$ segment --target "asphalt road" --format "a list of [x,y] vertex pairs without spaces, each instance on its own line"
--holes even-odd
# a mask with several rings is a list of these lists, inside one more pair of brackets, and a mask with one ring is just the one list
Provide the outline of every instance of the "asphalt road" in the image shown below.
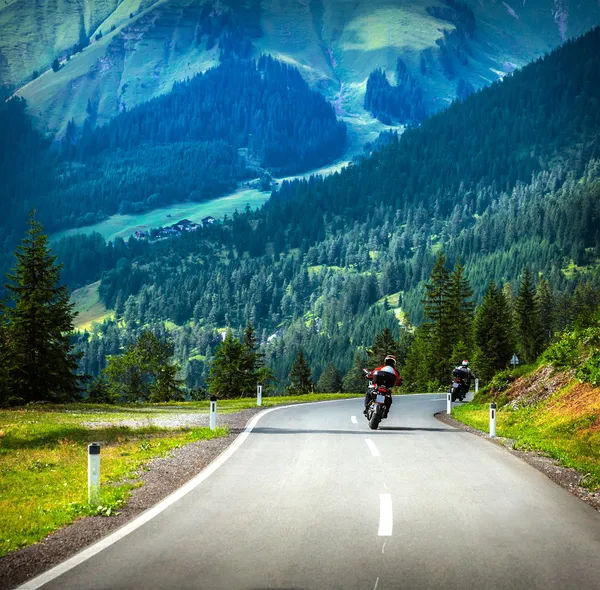
[[428,588],[545,589],[600,589],[600,514],[558,486],[541,473],[489,441],[447,426],[432,417],[446,406],[445,395],[396,397],[390,416],[377,431],[369,431],[360,399],[288,407],[265,414],[231,457],[191,491],[131,533],[44,585],[43,589],[309,589],[423,589]]

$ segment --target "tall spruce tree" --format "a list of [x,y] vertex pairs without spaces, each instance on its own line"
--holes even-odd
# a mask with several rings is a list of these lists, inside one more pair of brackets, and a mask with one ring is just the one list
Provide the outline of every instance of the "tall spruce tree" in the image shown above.
[[427,372],[431,379],[440,383],[447,381],[451,365],[452,348],[454,344],[452,340],[454,329],[450,296],[450,276],[446,267],[446,258],[441,250],[438,255],[430,276],[429,282],[425,283],[426,295],[422,301],[426,321],[424,327],[427,333],[427,339],[431,354],[432,365]]
[[539,304],[536,293],[536,290],[530,270],[525,268],[517,297],[515,301],[515,322],[517,330],[517,336],[519,348],[522,356],[527,363],[533,362],[543,349],[543,338]]
[[306,394],[312,392],[314,389],[314,385],[311,379],[311,371],[302,349],[300,349],[292,366],[289,375],[289,377],[291,384],[288,391],[292,394]]
[[[243,343],[245,351],[244,367],[245,377],[243,389],[245,395],[251,396],[256,393],[256,386],[258,382],[260,368],[264,366],[264,354],[258,352],[258,341],[252,324],[248,322],[244,335]],[[263,374],[263,381],[265,377]]]
[[536,293],[539,304],[540,318],[544,346],[548,346],[553,337],[556,324],[556,318],[555,301],[551,286],[546,279],[542,277],[539,281],[536,289]]
[[448,309],[450,321],[449,328],[453,345],[453,363],[457,355],[454,349],[461,350],[459,356],[466,356],[470,355],[472,343],[472,330],[474,311],[474,304],[471,298],[473,295],[473,291],[468,280],[464,275],[464,268],[458,259],[448,282]]
[[495,283],[491,282],[476,315],[474,323],[474,336],[477,349],[474,365],[482,379],[488,380],[498,371],[506,367],[513,353],[511,314],[503,291],[496,287]]
[[14,399],[25,402],[50,401],[59,403],[72,401],[80,397],[82,377],[76,374],[80,354],[75,354],[70,339],[74,329],[75,312],[66,286],[59,286],[61,266],[56,264],[56,257],[51,254],[48,242],[48,236],[44,234],[42,226],[35,218],[35,212],[30,213],[26,236],[18,247],[15,255],[17,260],[15,267],[7,276],[9,282],[6,287],[13,305],[7,308],[9,345],[12,362],[9,379]]
[[12,351],[9,345],[9,327],[7,321],[5,306],[0,301],[0,407],[10,405],[10,398],[12,394],[11,389],[10,377],[12,369]]

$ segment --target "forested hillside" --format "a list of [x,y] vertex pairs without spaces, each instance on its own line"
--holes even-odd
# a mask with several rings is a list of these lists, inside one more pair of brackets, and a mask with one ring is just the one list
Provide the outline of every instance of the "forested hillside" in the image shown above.
[[281,173],[302,171],[330,162],[343,151],[346,138],[345,125],[337,121],[333,108],[320,94],[310,90],[296,69],[264,55],[258,62],[228,59],[219,66],[184,83],[176,84],[171,93],[118,116],[106,125],[93,128],[98,104],[88,103],[88,119],[81,130],[70,124],[61,145],[53,145],[34,128],[23,99],[15,99],[0,105],[0,167],[4,181],[0,187],[0,203],[7,214],[0,223],[4,233],[1,270],[6,271],[8,258],[29,210],[34,207],[47,230],[91,224],[113,213],[134,213],[175,202],[208,200],[232,190],[240,179],[260,177],[264,170]]
[[[114,266],[97,237],[94,243],[98,261],[95,275],[88,264],[85,272],[90,281],[100,278],[99,295],[123,323],[109,322],[88,340],[86,335],[79,342],[86,350],[85,369],[93,372],[103,365],[105,356],[132,339],[138,328],[152,324],[173,332],[177,354],[196,384],[202,377],[220,333],[228,326],[238,331],[250,320],[255,326],[278,378],[285,378],[298,347],[303,345],[317,378],[331,360],[342,373],[352,366],[354,350],[371,343],[375,334],[387,326],[400,341],[410,340],[410,333],[400,327],[421,322],[423,290],[441,246],[447,254],[447,265],[452,268],[460,257],[479,302],[492,279],[509,293],[516,292],[526,265],[536,280],[547,279],[557,312],[552,332],[568,324],[573,316],[573,292],[597,294],[598,225],[600,88],[594,83],[600,72],[600,28],[595,30],[501,82],[470,97],[406,133],[365,160],[332,177],[286,184],[259,213],[244,213],[193,236],[159,244],[130,243],[118,247],[122,255]],[[80,268],[71,247],[58,245],[70,276],[76,278]]]

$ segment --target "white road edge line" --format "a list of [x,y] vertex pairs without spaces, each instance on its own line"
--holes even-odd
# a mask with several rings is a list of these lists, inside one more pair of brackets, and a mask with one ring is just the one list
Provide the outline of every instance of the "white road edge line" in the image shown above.
[[357,424],[357,420],[356,416],[351,416],[351,422],[355,424]]
[[392,536],[393,522],[392,503],[391,494],[380,494],[380,516],[378,536]]
[[230,446],[202,471],[183,486],[135,519],[111,534],[58,565],[21,585],[15,590],[36,590],[87,560],[118,541],[145,524],[202,483],[230,458],[234,453],[240,447],[262,417],[273,411],[295,407],[323,403],[334,403],[348,400],[353,398],[338,400],[327,400],[320,402],[313,402],[283,406],[279,406],[267,409],[256,415],[246,426],[245,430],[232,442]]
[[365,439],[365,441],[371,452],[373,456],[378,457],[380,456],[380,453],[375,445],[371,439]]

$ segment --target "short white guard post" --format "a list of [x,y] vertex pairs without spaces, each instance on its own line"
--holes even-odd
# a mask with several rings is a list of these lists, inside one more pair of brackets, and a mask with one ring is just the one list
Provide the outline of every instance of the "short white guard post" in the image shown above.
[[451,414],[452,410],[452,401],[451,397],[452,395],[450,391],[447,396],[447,414]]
[[262,384],[258,384],[257,387],[257,406],[261,406],[262,404]]
[[92,443],[88,445],[88,499],[90,504],[98,505],[100,501],[100,445],[97,443]]
[[475,380],[475,391],[476,395],[478,393],[479,385],[479,380],[477,377]]
[[492,437],[496,437],[496,405],[495,403],[491,403],[490,408],[490,436]]
[[215,396],[211,396],[210,401],[210,429],[215,431],[216,427],[216,415],[217,403],[217,399]]

